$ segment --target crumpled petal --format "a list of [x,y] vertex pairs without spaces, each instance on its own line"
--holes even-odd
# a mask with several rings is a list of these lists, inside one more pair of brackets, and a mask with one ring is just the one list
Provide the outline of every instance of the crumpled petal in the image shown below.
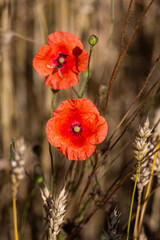
[[85,160],[93,154],[96,148],[96,145],[92,145],[88,144],[86,145],[84,145],[83,148],[72,148],[69,146],[65,146],[62,148],[60,148],[59,146],[58,151],[61,153],[65,156],[66,156],[68,160],[76,160],[80,161]]
[[[59,89],[67,89],[77,84],[78,82],[78,74],[73,72],[70,70],[69,70],[66,72],[61,72],[61,70],[60,70],[55,73],[51,75],[51,74],[46,77],[45,80],[45,84],[49,86],[51,88],[56,90]],[[57,80],[58,79],[60,80]]]

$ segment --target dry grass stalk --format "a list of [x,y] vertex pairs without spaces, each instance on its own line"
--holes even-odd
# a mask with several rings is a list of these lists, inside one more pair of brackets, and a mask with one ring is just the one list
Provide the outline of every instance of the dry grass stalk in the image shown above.
[[[152,154],[151,156],[148,154],[146,159],[144,160],[145,157],[148,152],[154,152],[156,148],[157,142],[157,138],[155,141],[155,138],[152,134],[151,140],[147,142],[147,138],[151,135],[151,131],[149,128],[149,123],[148,118],[145,123],[143,128],[139,126],[139,130],[136,132],[141,136],[136,137],[136,140],[134,145],[135,147],[136,158],[139,162],[140,165],[138,179],[137,178],[138,196],[138,205],[137,209],[136,216],[134,231],[134,239],[140,239],[143,235],[140,231],[140,226],[139,228],[141,218],[142,212],[141,214],[140,208],[141,202],[142,192],[144,188],[147,184],[149,185],[150,178],[153,171],[152,169],[153,167],[155,173],[158,178],[160,171],[160,164],[159,166],[160,161],[158,157],[155,158],[155,155]],[[135,180],[136,175],[134,175],[131,179]],[[154,168],[153,166],[153,161],[155,161],[155,163]]]
[[17,217],[16,200],[17,192],[20,180],[22,180],[24,176],[24,172],[25,156],[26,146],[23,138],[21,138],[16,141],[15,142],[12,138],[11,142],[10,147],[10,152],[11,170],[11,175],[12,189],[12,193],[13,211],[13,216],[14,228],[15,240],[18,240],[18,234],[17,221]]
[[141,232],[142,228],[143,220],[147,204],[146,198],[147,199],[148,199],[151,189],[152,182],[154,170],[157,157],[159,148],[160,148],[160,136],[159,136],[156,146],[156,151],[154,155],[154,158],[153,159],[151,168],[149,181],[145,192],[144,201],[141,209],[141,213],[139,223],[139,232]]
[[1,126],[1,130],[3,145],[3,151],[6,157],[7,155],[8,157],[8,143],[13,133],[13,130],[11,122],[15,113],[14,104],[14,99],[12,91],[13,91],[13,75],[11,71],[12,67],[11,66],[11,45],[10,45],[12,38],[12,34],[9,33],[11,26],[11,15],[9,9],[9,1],[5,1],[4,8],[1,0],[0,6],[1,10],[1,15],[0,19],[2,30],[3,28],[5,32],[1,37],[0,46],[1,44],[0,51],[1,75],[0,86],[1,91],[0,98],[0,108]]
[[104,117],[107,111],[107,108],[110,94],[113,83],[116,78],[119,71],[121,65],[127,52],[133,41],[138,30],[141,26],[145,17],[146,16],[148,11],[149,11],[151,7],[154,2],[154,0],[151,0],[148,4],[142,15],[139,20],[133,31],[125,48],[123,48],[124,38],[126,31],[130,14],[131,9],[133,1],[134,0],[130,0],[128,11],[126,18],[125,23],[123,30],[121,41],[121,47],[119,55],[110,79],[109,84],[109,85],[105,102],[104,113]]
[[[154,175],[158,176],[157,177],[158,184],[160,184],[160,152],[158,152],[157,157],[155,162],[154,171]],[[156,136],[154,136],[155,135],[154,133],[153,137],[151,140],[150,144],[150,148],[153,153],[155,151],[158,140],[158,137]],[[154,158],[154,155],[152,155],[150,159],[150,164],[149,162],[150,166],[150,170],[152,167],[153,162]]]
[[138,205],[136,215],[134,230],[134,239],[137,239],[138,235],[138,225],[140,210],[140,208],[142,193],[144,186],[146,186],[149,181],[150,174],[150,170],[149,159],[144,161],[145,156],[146,156],[150,149],[149,147],[149,143],[147,141],[148,138],[151,134],[151,129],[149,129],[149,121],[147,117],[147,120],[145,122],[143,127],[141,126],[137,129],[136,140],[135,138],[134,149],[135,157],[137,161],[137,173],[132,176],[132,180],[133,180],[136,182],[137,179],[138,197]]
[[60,227],[62,224],[63,223],[66,210],[65,211],[67,200],[67,194],[65,188],[65,186],[62,190],[57,198],[53,198],[52,194],[50,194],[50,193],[46,186],[45,185],[44,191],[41,191],[41,195],[44,203],[44,207],[46,214],[46,220],[49,224],[49,229],[50,239],[52,239],[56,240],[56,236],[57,236],[60,230]]
[[154,172],[155,170],[155,175],[157,175],[157,180],[159,185],[160,183],[160,159],[158,156],[155,163]]

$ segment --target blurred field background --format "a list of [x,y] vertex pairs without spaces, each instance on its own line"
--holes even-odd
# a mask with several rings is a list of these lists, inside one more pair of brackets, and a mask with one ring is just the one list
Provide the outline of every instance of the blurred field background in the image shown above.
[[[10,169],[9,156],[9,146],[11,137],[18,138],[23,136],[27,143],[27,152],[26,171],[32,176],[43,173],[48,184],[50,180],[50,159],[45,131],[46,122],[50,117],[51,91],[44,83],[44,79],[35,72],[32,66],[32,61],[35,54],[40,47],[47,42],[47,37],[50,33],[61,30],[73,33],[79,37],[83,43],[86,50],[89,51],[88,37],[94,33],[99,39],[98,44],[94,47],[91,62],[91,78],[85,96],[99,106],[99,112],[103,113],[106,91],[101,94],[101,87],[107,86],[119,53],[121,44],[121,38],[128,7],[130,1],[125,0],[34,0],[0,0],[0,7],[0,240],[14,240],[13,229],[11,195],[11,188],[9,174]],[[106,117],[109,127],[108,139],[128,109],[130,105],[142,87],[150,70],[160,53],[160,1],[156,0],[152,5],[135,37],[134,41],[129,49],[114,83],[110,97]],[[137,126],[145,121],[148,115],[152,127],[160,118],[160,96],[159,85],[114,148],[107,159],[107,165],[111,162],[123,146],[129,143],[122,153],[117,157],[115,162],[110,168],[102,182],[102,188],[105,192],[115,180],[123,172],[124,166],[132,160],[133,156],[132,144],[134,139]],[[20,185],[17,202],[18,210],[18,221],[22,236],[19,240],[41,240],[44,221],[43,203],[38,189],[34,187],[30,179],[27,175]],[[127,223],[133,186],[133,182],[129,178],[116,193],[111,201],[105,208],[101,208],[83,228],[76,239],[89,240],[103,239],[103,231],[107,223],[108,213],[113,206],[117,205],[121,213],[120,224],[120,229]],[[148,240],[160,240],[160,190],[158,189],[152,197],[144,220]],[[124,40],[125,47],[135,26],[148,4],[149,0],[135,0],[132,9]],[[58,194],[64,183],[64,173],[69,166],[70,162],[60,155],[57,149],[53,148],[54,161],[56,172],[56,191]],[[60,90],[56,98],[55,108],[64,100],[77,97],[70,88],[69,90]],[[146,96],[147,92],[160,77],[160,64],[158,63],[142,96]],[[66,216],[66,222],[72,218],[76,204],[76,198],[69,207]],[[80,169],[83,163],[77,163],[75,172]],[[76,87],[77,91],[84,77],[81,73],[80,82]],[[99,148],[105,147],[105,143],[99,146]],[[135,164],[134,159],[131,166]]]

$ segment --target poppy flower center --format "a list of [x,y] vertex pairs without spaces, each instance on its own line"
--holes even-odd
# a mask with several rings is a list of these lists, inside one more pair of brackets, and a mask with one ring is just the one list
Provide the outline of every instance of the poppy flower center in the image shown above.
[[60,57],[58,60],[59,63],[62,64],[63,64],[65,60],[64,57]]
[[63,66],[64,63],[66,63],[66,58],[69,56],[67,55],[62,53],[60,54],[59,55],[57,59],[58,65],[59,67]]
[[71,128],[71,132],[74,134],[72,135],[79,136],[81,134],[82,130],[81,124],[77,123],[79,122],[76,122],[72,123]]
[[75,126],[73,129],[74,132],[76,133],[80,132],[80,127],[79,126]]

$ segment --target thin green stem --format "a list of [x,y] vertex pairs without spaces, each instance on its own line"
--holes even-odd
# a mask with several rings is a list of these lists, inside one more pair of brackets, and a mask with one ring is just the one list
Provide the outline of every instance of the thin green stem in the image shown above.
[[75,88],[73,86],[72,89],[78,98],[81,98],[79,94]]
[[53,193],[54,179],[54,170],[53,157],[52,152],[51,145],[49,142],[49,149],[51,164],[51,192]]
[[95,176],[96,183],[100,188],[101,186],[99,180],[97,176],[98,175]]
[[93,46],[90,45],[90,50],[88,64],[88,75],[86,81],[85,79],[84,86],[83,84],[81,91],[80,89],[80,94],[79,94],[81,98],[82,98],[87,87],[90,76],[90,63],[92,54]]
[[92,158],[90,156],[89,160],[90,158],[91,167],[94,167],[94,164]]
[[136,177],[134,186],[132,196],[130,209],[128,223],[127,233],[127,237],[126,240],[129,240],[130,224],[131,222],[132,212],[133,206],[135,194],[137,183],[138,177],[140,166],[140,161],[138,161],[137,169],[136,173]]
[[[100,183],[96,174],[95,173],[95,179],[96,183],[100,188]],[[96,166],[93,161],[91,157],[90,156],[90,160],[91,166],[92,168],[96,167]]]
[[[51,145],[49,142],[49,149],[51,164],[51,191],[53,194],[54,180],[54,168],[53,157],[52,152]],[[54,104],[55,98],[57,91],[52,90],[52,94],[51,105],[51,118],[54,110]]]
[[54,110],[54,100],[55,102],[56,92],[54,91],[52,91],[51,105],[51,118]]
[[31,200],[35,192],[35,188],[33,188],[31,192],[30,191],[29,196],[25,205],[24,211],[23,212],[21,224],[20,229],[20,238],[19,236],[20,240],[24,239],[23,238],[23,235],[25,224],[29,211],[30,206],[31,204]]

